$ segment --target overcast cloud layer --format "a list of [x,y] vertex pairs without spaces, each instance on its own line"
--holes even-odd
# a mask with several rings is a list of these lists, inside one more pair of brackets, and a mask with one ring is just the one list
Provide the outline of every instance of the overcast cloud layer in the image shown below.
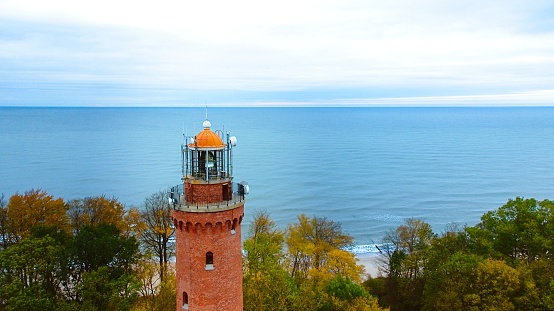
[[183,1],[159,0],[154,2],[105,0],[87,1],[0,1],[0,105],[196,106],[201,105],[337,105],[554,105],[554,1],[372,1],[368,0],[312,1]]

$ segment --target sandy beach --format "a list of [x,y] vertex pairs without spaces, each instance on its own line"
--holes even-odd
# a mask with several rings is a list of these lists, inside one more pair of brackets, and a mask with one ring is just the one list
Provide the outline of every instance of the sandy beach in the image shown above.
[[370,277],[374,278],[383,275],[383,273],[379,271],[379,260],[381,259],[381,255],[373,253],[366,253],[362,254],[356,254],[356,257],[358,260],[357,264],[362,265],[365,267],[365,273],[366,277]]

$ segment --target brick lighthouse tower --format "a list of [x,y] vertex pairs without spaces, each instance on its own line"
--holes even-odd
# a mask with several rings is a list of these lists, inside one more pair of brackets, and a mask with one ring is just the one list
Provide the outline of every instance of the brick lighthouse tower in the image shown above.
[[211,124],[207,119],[203,124],[203,130],[194,137],[185,137],[185,143],[181,146],[183,183],[171,189],[171,197],[174,207],[172,215],[176,231],[176,310],[243,310],[242,273],[241,223],[244,215],[244,195],[248,193],[248,186],[245,182],[237,183],[233,182],[232,150],[236,143],[236,137],[218,131],[217,134],[210,129]]

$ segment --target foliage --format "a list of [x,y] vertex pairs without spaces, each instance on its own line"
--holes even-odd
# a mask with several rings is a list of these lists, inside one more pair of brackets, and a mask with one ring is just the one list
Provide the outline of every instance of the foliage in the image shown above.
[[506,265],[504,261],[489,259],[482,259],[474,255],[469,255],[458,253],[451,257],[441,268],[442,273],[430,279],[426,287],[426,302],[424,310],[515,310],[514,295],[520,286],[519,279],[519,274],[517,270]]
[[314,217],[310,219],[306,215],[302,214],[298,218],[298,223],[289,226],[286,239],[291,276],[299,280],[307,278],[310,271],[314,269],[320,272],[329,268],[328,263],[332,256],[342,256],[341,252],[347,253],[343,248],[352,244],[352,237],[343,233],[340,223],[321,218]]
[[131,275],[125,273],[115,278],[111,274],[109,267],[99,267],[98,269],[85,273],[83,280],[78,286],[77,290],[82,298],[82,303],[81,310],[92,310],[96,311],[107,310],[130,310],[138,297],[138,290],[141,284]]
[[132,310],[135,311],[156,311],[175,310],[176,304],[176,278],[173,264],[168,264],[163,270],[166,274],[162,277],[160,277],[159,263],[144,257],[138,265],[136,270],[137,276],[141,284],[139,297]]
[[554,233],[554,202],[547,200],[539,202],[534,199],[524,199],[519,197],[514,200],[510,200],[497,210],[488,212],[482,216],[481,221],[478,225],[467,230],[474,243],[475,251],[507,261],[514,266],[518,260],[528,262],[542,258],[554,259],[554,244],[552,240]]
[[59,283],[55,277],[60,270],[59,247],[53,238],[47,237],[42,238],[28,237],[0,252],[0,296],[2,301],[2,305],[8,310],[35,310],[34,307],[42,305],[41,309],[53,308],[59,295],[58,288]]
[[4,239],[5,246],[11,245],[31,235],[31,229],[39,225],[56,227],[62,230],[70,231],[66,214],[67,206],[61,198],[56,199],[42,190],[41,189],[27,191],[23,195],[16,193],[11,197],[6,207],[7,220],[2,231],[7,231],[5,241]]
[[3,249],[7,248],[10,244],[9,242],[10,238],[10,232],[8,226],[8,211],[3,193],[1,194],[0,195],[0,250]]
[[325,301],[323,304],[322,310],[340,310],[365,311],[382,310],[379,306],[377,299],[369,295],[369,293],[359,284],[355,283],[347,277],[337,275],[324,287]]
[[297,295],[297,290],[290,276],[281,264],[284,256],[282,251],[284,244],[284,237],[283,232],[277,229],[274,221],[272,221],[267,213],[258,212],[254,217],[249,236],[244,243],[244,250],[245,254],[243,258],[244,273],[243,282],[243,297],[245,310],[291,310]]
[[392,310],[551,310],[553,306],[554,265],[552,236],[554,236],[554,203],[548,200],[538,201],[531,199],[517,198],[509,201],[497,210],[484,213],[480,223],[473,227],[462,228],[450,228],[440,236],[433,234],[429,226],[419,220],[411,219],[387,236],[384,251],[384,269],[387,273],[386,279],[368,280],[365,284],[376,286],[372,290],[384,305],[390,306]]
[[175,255],[175,243],[170,240],[174,233],[174,228],[171,215],[172,208],[168,200],[168,192],[159,191],[146,198],[144,205],[144,209],[141,214],[141,218],[144,223],[144,229],[140,237],[141,243],[146,254],[154,256],[158,262],[158,273],[161,281],[167,272],[165,270],[168,265],[171,257]]
[[406,220],[404,225],[399,226],[394,232],[390,232],[385,238],[384,242],[392,247],[386,249],[389,251],[386,255],[388,256],[388,267],[385,269],[390,272],[394,277],[406,278],[414,280],[418,279],[422,274],[426,264],[427,259],[426,255],[435,236],[429,224],[419,219],[410,218]]
[[[342,232],[340,223],[317,217],[298,216],[298,222],[281,231],[267,213],[257,212],[244,244],[243,263],[244,310],[381,310],[380,303],[394,310],[553,310],[554,306],[554,207],[553,201],[515,198],[496,210],[485,213],[476,227],[451,227],[438,236],[424,220],[409,219],[395,230],[388,233],[384,240],[382,269],[386,276],[362,282],[363,267],[357,265],[355,256],[344,249],[352,243],[352,237]],[[171,209],[163,192],[154,193],[146,199],[142,214],[135,208],[127,209],[115,199],[92,197],[65,202],[39,189],[13,195],[7,202],[0,195],[0,310],[175,310],[175,272],[170,262],[175,250],[170,238],[174,233],[170,215]]]
[[126,235],[130,235],[139,236],[144,226],[140,219],[140,214],[136,208],[125,209],[124,205],[119,202],[115,198],[109,199],[103,196],[97,197],[87,197],[83,199],[77,199],[71,200],[68,204],[68,210],[67,212],[72,230],[78,232],[84,227],[89,226],[98,226],[102,224],[112,224],[121,232]]
[[134,236],[140,220],[131,210],[124,211],[121,204],[115,200],[108,200],[103,197],[71,201],[73,205],[65,203],[61,198],[56,199],[42,190],[31,190],[22,195],[18,194],[12,196],[7,204],[0,200],[0,220],[2,239],[2,249],[0,253],[0,310],[129,310],[138,296],[139,283],[134,275],[138,256],[138,242]]
[[411,218],[406,220],[404,224],[400,226],[395,230],[388,233],[384,239],[385,243],[383,249],[384,255],[383,268],[388,274],[386,281],[386,285],[387,291],[379,298],[385,305],[390,306],[392,310],[419,310],[422,305],[422,297],[424,285],[423,273],[429,261],[429,253],[432,242],[436,237],[429,224],[419,219]]
[[[342,232],[341,224],[322,218],[309,218],[303,214],[298,217],[298,223],[289,226],[285,232],[278,229],[267,213],[258,211],[250,228],[249,238],[244,242],[244,310],[381,310],[377,302],[360,284],[363,268],[357,265],[354,255],[342,249],[352,243],[352,238]],[[285,240],[287,248],[284,252]]]
[[127,237],[121,234],[114,224],[101,224],[95,227],[90,225],[83,227],[79,233],[75,236],[73,249],[75,257],[75,261],[79,267],[82,267],[85,272],[91,272],[103,267],[108,267],[113,274],[117,277],[131,270],[133,264],[137,261],[138,249],[138,241],[133,237]]

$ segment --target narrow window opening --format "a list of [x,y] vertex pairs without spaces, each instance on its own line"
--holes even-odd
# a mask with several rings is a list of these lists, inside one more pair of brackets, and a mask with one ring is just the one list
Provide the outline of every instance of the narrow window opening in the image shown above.
[[213,253],[211,252],[207,252],[206,255],[206,265],[205,269],[208,270],[214,270],[213,261]]
[[190,309],[188,307],[189,303],[188,300],[188,296],[187,292],[183,292],[183,302],[182,309],[186,310]]

